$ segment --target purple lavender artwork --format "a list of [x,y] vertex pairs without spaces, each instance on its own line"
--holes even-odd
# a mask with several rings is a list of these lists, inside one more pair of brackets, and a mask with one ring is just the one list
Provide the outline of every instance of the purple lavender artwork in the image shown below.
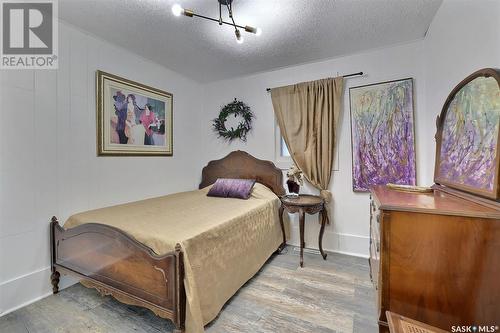
[[468,83],[456,93],[447,110],[443,124],[441,145],[437,179],[450,183],[490,192],[494,190],[497,159],[497,145],[499,132],[500,114],[500,90],[497,81],[491,77],[478,77]]
[[400,80],[352,88],[350,90],[351,124],[353,164],[353,191],[368,191],[374,185],[392,183],[397,184],[416,185],[416,175],[414,137],[413,92],[413,79],[408,79]]

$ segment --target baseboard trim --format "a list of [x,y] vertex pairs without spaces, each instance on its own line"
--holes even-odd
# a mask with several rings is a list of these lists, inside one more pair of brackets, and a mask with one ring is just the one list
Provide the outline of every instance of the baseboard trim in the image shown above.
[[[30,273],[19,276],[0,283],[0,295],[3,295],[0,299],[0,317],[29,305],[39,300],[52,295],[52,287],[50,280],[51,271],[50,267],[46,267],[34,271]],[[59,286],[60,290],[64,289],[79,281],[72,278],[62,276]]]
[[[367,259],[369,258],[369,256],[357,253],[341,251],[328,250],[324,250],[329,252],[334,253],[356,257]],[[320,254],[320,253],[319,249],[311,248],[306,247],[305,249],[304,247],[304,253]],[[290,244],[290,246],[292,246],[294,251],[299,252],[301,248],[297,245]]]
[[48,292],[48,293],[38,296],[31,300],[29,300],[25,302],[15,306],[3,312],[0,312],[0,317],[4,316],[19,309],[29,305],[38,301],[51,295],[52,295],[52,292]]
[[2,296],[0,300],[0,307],[1,311],[0,316],[5,315],[22,307],[30,304],[50,294],[50,268],[46,267],[5,281],[0,284],[0,293]]
[[368,259],[369,257],[369,255],[362,254],[358,253],[349,252],[345,251],[333,250],[329,252],[337,253],[350,256],[357,257],[365,259]]
[[37,274],[50,269],[50,267],[45,267],[31,272],[26,274],[21,275],[2,282],[0,283],[0,287],[4,286],[5,285],[30,276],[34,274]]
[[[338,233],[325,231],[323,238],[323,249],[326,251],[364,258],[369,258],[369,237],[367,236],[358,235],[343,233]],[[312,249],[318,250],[318,239],[319,225],[314,227],[314,230],[310,224],[309,230],[306,229],[305,238],[306,247]],[[299,238],[299,229],[294,225],[290,230],[289,244],[295,246],[299,246],[300,243]]]

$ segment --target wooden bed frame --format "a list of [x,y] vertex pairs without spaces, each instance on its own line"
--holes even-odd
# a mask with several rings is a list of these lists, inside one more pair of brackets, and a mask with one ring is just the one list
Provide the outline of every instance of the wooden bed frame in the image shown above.
[[[148,308],[160,317],[172,320],[176,328],[174,332],[184,332],[186,299],[184,284],[183,252],[180,244],[177,244],[174,251],[163,255],[157,255],[149,248],[117,228],[97,223],[88,223],[66,230],[59,225],[57,218],[53,217],[51,223],[51,280],[54,294],[58,293],[58,286],[61,273],[71,275],[81,279],[81,283],[87,287],[95,288],[103,295],[110,295],[124,303]],[[200,188],[213,184],[217,178],[231,178],[254,179],[270,188],[279,196],[284,194],[282,171],[269,161],[260,160],[243,151],[234,151],[222,159],[209,162],[203,169]]]

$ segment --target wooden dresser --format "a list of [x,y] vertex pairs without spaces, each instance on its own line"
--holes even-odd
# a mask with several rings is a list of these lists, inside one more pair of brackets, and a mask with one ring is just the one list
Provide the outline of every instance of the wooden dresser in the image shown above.
[[452,325],[500,325],[500,210],[494,206],[487,206],[437,189],[432,193],[409,193],[389,189],[385,186],[377,186],[371,191],[370,224],[371,235],[370,246],[370,272],[372,280],[378,293],[379,332],[388,332],[386,311],[390,311],[451,332]]

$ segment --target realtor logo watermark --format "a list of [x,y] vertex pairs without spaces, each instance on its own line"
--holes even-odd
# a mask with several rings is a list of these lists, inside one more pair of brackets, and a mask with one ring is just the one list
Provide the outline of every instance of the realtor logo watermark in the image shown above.
[[1,51],[0,55],[1,59],[0,64],[1,69],[58,69],[58,37],[57,0],[0,0],[0,14],[1,22],[0,43]]

